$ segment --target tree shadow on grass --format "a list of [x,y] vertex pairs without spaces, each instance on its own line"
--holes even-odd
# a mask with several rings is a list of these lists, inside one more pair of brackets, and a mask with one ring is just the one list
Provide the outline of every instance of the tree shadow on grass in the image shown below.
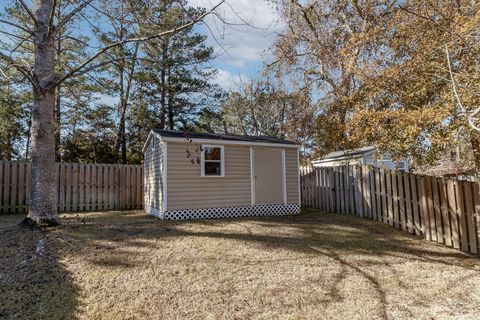
[[59,258],[55,243],[48,236],[48,232],[40,230],[29,230],[16,225],[0,229],[0,319],[74,319],[77,302],[76,298],[78,289],[72,280],[72,276],[66,270],[59,261]]
[[[189,221],[165,221],[137,212],[107,212],[109,213],[74,214],[64,216],[64,225],[60,236],[75,243],[78,250],[77,255],[85,254],[93,265],[110,268],[128,269],[142,267],[143,262],[149,264],[148,259],[137,259],[138,251],[132,249],[147,250],[159,250],[162,244],[155,241],[181,240],[188,238],[228,240],[238,241],[262,247],[265,251],[276,250],[285,250],[302,254],[295,260],[324,258],[338,265],[339,269],[327,290],[329,297],[323,300],[324,304],[341,301],[340,282],[346,281],[345,274],[354,273],[364,280],[375,293],[372,297],[378,301],[378,318],[388,319],[387,295],[379,275],[371,271],[378,267],[387,268],[390,259],[397,259],[396,263],[409,261],[441,266],[454,266],[470,272],[479,272],[480,264],[478,260],[458,251],[434,244],[377,222],[345,215],[308,212],[298,216]],[[266,259],[261,256],[251,256],[246,260],[241,257],[228,256],[212,258],[198,256],[197,259],[212,259],[212,261],[201,261],[215,265],[215,259],[238,268],[265,263],[289,263],[288,259]],[[87,251],[95,251],[100,254],[89,255]]]
[[[267,248],[276,248],[289,250],[301,253],[312,253],[311,246],[339,253],[346,252],[360,254],[373,257],[401,257],[405,259],[424,261],[476,270],[480,263],[477,256],[467,254],[436,243],[428,242],[420,237],[409,234],[378,222],[352,216],[335,214],[324,214],[316,212],[306,212],[296,216],[272,217],[252,217],[248,218],[176,221],[163,221],[136,211],[118,211],[114,212],[98,213],[87,217],[83,214],[65,215],[65,233],[78,239],[84,239],[96,246],[102,246],[101,241],[114,241],[128,246],[145,247],[152,245],[144,240],[190,237],[228,239],[256,243]],[[230,232],[228,226],[240,224],[244,231],[237,230]],[[262,233],[262,228],[276,230],[276,232]]]

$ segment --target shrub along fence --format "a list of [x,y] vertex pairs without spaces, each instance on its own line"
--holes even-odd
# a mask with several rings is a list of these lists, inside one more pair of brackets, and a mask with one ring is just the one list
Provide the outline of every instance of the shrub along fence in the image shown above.
[[[143,208],[143,167],[138,165],[96,164],[63,163],[57,163],[58,189],[58,208],[59,212],[80,211],[138,209]],[[30,200],[31,163],[18,161],[0,161],[0,214],[19,213],[27,213]]]
[[480,250],[480,206],[479,187],[477,183],[459,180],[419,175],[364,166],[339,166],[341,167],[307,168],[301,168],[301,200],[304,207],[315,208],[330,212],[350,214],[379,221],[412,234],[420,235],[431,241],[435,241],[472,254],[478,254]]

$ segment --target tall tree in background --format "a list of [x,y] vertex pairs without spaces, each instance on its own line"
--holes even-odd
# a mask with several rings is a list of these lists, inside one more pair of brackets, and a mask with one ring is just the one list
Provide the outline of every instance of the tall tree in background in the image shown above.
[[[212,96],[213,86],[210,81],[216,72],[206,64],[213,59],[213,48],[205,45],[206,36],[198,33],[191,28],[186,28],[180,32],[152,41],[145,45],[140,82],[142,92],[157,101],[158,107],[157,113],[159,121],[158,128],[167,128],[173,130],[178,122],[184,122],[190,116],[195,116],[202,107],[206,105],[206,100]],[[186,11],[176,1],[164,1],[161,5],[162,7],[157,9],[158,15],[153,18],[158,25],[162,22],[165,29],[175,28],[185,20],[192,16],[204,14],[205,10],[201,9],[190,8]]]
[[[456,82],[471,115],[478,108],[479,11],[479,2],[466,0],[454,1],[390,1],[370,0],[362,1],[328,0],[324,1],[278,1],[280,11],[288,27],[278,38],[275,48],[277,59],[288,69],[299,72],[303,76],[305,84],[319,97],[318,153],[322,154],[332,150],[370,144],[398,156],[412,156],[420,163],[432,163],[457,141],[456,137],[470,131],[472,149],[475,150],[476,132],[470,130],[466,112],[461,110],[452,90],[452,77]],[[450,49],[452,63],[447,63],[445,47]],[[453,68],[452,76],[449,72],[448,64]],[[479,161],[476,170],[480,172]]]
[[384,14],[379,1],[361,1],[337,0],[315,1],[285,1],[278,2],[281,15],[288,25],[284,32],[279,36],[274,46],[274,52],[280,64],[284,66],[287,70],[303,77],[304,87],[310,89],[313,96],[317,97],[320,110],[318,119],[317,148],[320,153],[326,153],[333,150],[349,148],[354,146],[348,137],[347,126],[348,118],[354,108],[350,98],[360,84],[359,80],[361,76],[360,67],[366,63],[366,58],[369,53],[369,45],[376,40],[369,37],[372,29],[382,27],[382,21],[380,17]]
[[[133,105],[129,114],[129,138],[130,148],[129,153],[133,160],[141,157],[141,148],[150,128],[193,130],[198,128],[197,121],[200,115],[217,104],[221,94],[220,89],[211,82],[216,71],[207,64],[214,58],[212,47],[206,46],[205,42],[207,37],[195,31],[192,26],[174,34],[151,41],[141,46],[135,75],[136,93],[132,100]],[[164,1],[154,6],[149,7],[150,15],[140,32],[150,32],[151,28],[165,30],[176,28],[191,17],[205,14],[205,9],[189,8],[184,8],[185,3],[179,3],[175,1]],[[141,14],[144,20],[147,13]]]
[[221,107],[222,120],[226,133],[245,135],[263,135],[267,136],[285,138],[302,143],[307,148],[311,147],[311,137],[315,131],[315,106],[311,104],[310,91],[296,88],[291,80],[287,86],[281,77],[271,70],[261,78],[240,84],[238,90],[229,93],[228,97]]
[[[115,61],[113,61],[108,70],[111,76],[110,77],[111,92],[117,93],[118,99],[118,121],[116,139],[114,145],[114,162],[127,163],[126,122],[128,108],[134,85],[135,71],[138,62],[140,42],[130,43],[126,42],[116,47],[111,50],[109,57],[115,57]],[[102,7],[102,11],[109,11],[107,18],[109,27],[103,26],[107,29],[113,29],[109,32],[98,30],[100,41],[105,44],[116,42],[120,42],[138,35],[139,29],[134,27],[142,18],[142,29],[147,20],[135,11],[136,7],[123,2],[106,2]],[[152,25],[150,32],[159,32],[158,26]],[[147,14],[152,11],[149,6]]]
[[26,98],[29,98],[22,91],[18,91],[13,85],[0,81],[0,159],[11,160],[20,158],[19,150],[19,146],[22,142],[22,137],[24,137],[28,128],[28,109],[25,107],[27,103]]
[[[93,76],[86,74],[67,79],[62,83],[56,86],[54,116],[55,147],[56,161],[61,161],[64,151],[62,137],[68,136],[70,132],[75,132],[75,125],[71,126],[76,116],[83,106],[92,102],[93,95],[100,87],[95,88],[95,82],[100,82],[98,75]],[[71,22],[58,29],[54,38],[55,47],[56,73],[59,74],[76,66],[88,57],[89,37],[78,33],[80,16],[72,17]],[[11,32],[2,32],[9,39],[16,39],[14,46],[6,41],[1,46],[7,50],[11,47],[15,48],[15,59],[27,65],[34,65],[35,47],[30,34],[23,30],[15,34],[11,33],[16,29],[12,28]],[[20,25],[27,25],[31,24],[31,18],[20,4],[20,3],[6,8],[6,14]],[[56,0],[54,16],[57,21],[61,21],[76,5],[69,0]],[[23,92],[23,96],[32,89],[28,87],[28,79],[23,78],[13,86],[16,91]],[[31,118],[31,107],[25,110]],[[28,159],[29,148],[25,152],[25,158]],[[86,12],[83,17],[87,16]]]
[[[102,56],[108,55],[109,51],[126,43],[137,42],[144,42],[178,32],[193,25],[204,18],[211,11],[192,17],[179,27],[170,30],[148,34],[144,36],[130,38],[106,44],[93,51],[87,59],[68,70],[56,71],[57,62],[55,51],[55,40],[58,34],[58,30],[67,27],[74,17],[82,13],[86,8],[95,4],[95,0],[88,0],[78,1],[72,9],[59,20],[55,14],[57,0],[35,0],[32,8],[23,0],[14,1],[14,6],[30,17],[28,22],[23,21],[8,13],[0,19],[0,24],[7,26],[11,32],[6,32],[14,38],[24,42],[31,41],[34,48],[34,64],[30,65],[21,60],[17,42],[12,44],[9,48],[0,48],[0,59],[18,71],[31,83],[33,91],[32,123],[31,130],[32,174],[31,207],[25,223],[47,225],[58,225],[57,209],[55,151],[54,116],[56,88],[68,79],[78,76],[111,63],[113,59],[99,60]],[[217,9],[221,2],[211,9]]]

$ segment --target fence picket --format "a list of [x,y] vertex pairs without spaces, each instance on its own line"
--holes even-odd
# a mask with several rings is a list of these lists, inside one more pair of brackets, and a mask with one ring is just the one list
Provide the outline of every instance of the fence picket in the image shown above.
[[380,178],[381,172],[382,171],[377,168],[375,168],[375,187],[374,185],[375,190],[376,202],[377,220],[381,222],[383,218],[382,210],[382,206],[381,177]]
[[410,181],[410,177],[407,172],[406,174],[405,171],[403,174],[402,172],[405,191],[405,212],[407,227],[407,231],[412,234],[414,233],[413,223],[412,202],[411,188]]
[[375,176],[375,171],[373,167],[369,170],[370,189],[371,205],[372,219],[374,220],[378,220],[377,211],[376,193],[375,190],[376,183]]
[[480,189],[479,184],[475,183],[473,185],[473,196],[472,194],[474,201],[474,213],[476,240],[476,246],[478,251],[480,251]]
[[473,207],[474,209],[474,200],[472,196],[472,182],[463,182],[464,186],[465,204],[465,211],[467,226],[468,236],[469,252],[476,254],[478,253],[478,249],[476,241],[476,236],[474,212]]
[[18,213],[17,209],[18,191],[18,163],[16,162],[12,162],[11,165],[10,182],[11,180],[10,187],[10,211],[14,213]]
[[388,217],[388,224],[392,226],[394,225],[393,201],[392,192],[392,177],[390,171],[385,171],[386,179],[386,195],[387,199]]
[[390,171],[392,186],[392,191],[393,211],[394,228],[399,228],[400,226],[399,205],[398,192],[398,186],[397,175],[395,171]]
[[401,171],[397,171],[396,176],[397,176],[398,192],[399,211],[398,211],[400,222],[400,226],[403,231],[407,231],[406,225],[405,206],[405,199],[404,186],[403,175]]
[[339,177],[338,168],[337,166],[334,170],[335,182],[335,200],[336,198],[335,206],[335,210],[336,212],[340,212],[340,201],[341,203],[340,194],[340,186]]
[[442,243],[444,243],[444,239],[443,235],[444,233],[442,227],[442,223],[440,207],[439,191],[438,180],[437,178],[433,178],[431,179],[432,185],[432,197],[433,205],[432,216],[435,223],[435,229],[431,231],[436,233],[437,242]]
[[355,214],[355,192],[354,185],[353,168],[352,166],[348,166],[348,177],[349,197],[349,214]]
[[[358,165],[323,168],[316,168],[314,173],[310,170],[301,170],[301,176],[302,204],[309,205],[327,211],[341,213],[352,213],[361,217],[374,219],[390,225],[412,234],[423,235],[427,240],[439,242],[463,251],[478,254],[480,242],[480,202],[479,187],[477,183],[410,174],[398,171],[374,168]],[[128,191],[133,187],[129,181],[123,192],[127,196],[126,200],[133,203],[136,195],[128,195]],[[124,173],[127,181],[136,179],[129,177],[129,173]],[[135,171],[131,171],[132,176],[135,177]]]
[[419,207],[418,198],[417,180],[418,176],[412,175],[410,175],[410,193],[412,197],[412,201],[413,223],[413,229],[415,232],[415,234],[419,235],[422,233],[422,229],[420,223],[419,209],[417,208]]
[[448,246],[452,246],[452,237],[450,224],[450,220],[448,210],[447,187],[447,185],[445,179],[441,179],[440,181],[439,179],[439,193],[441,205],[441,211],[444,236],[445,244]]
[[11,172],[11,162],[6,162],[4,168],[4,190],[3,194],[4,198],[3,204],[4,210],[8,211],[6,212],[12,212],[11,209],[10,203],[11,199],[11,192],[10,194],[11,186],[11,178],[10,180]]
[[459,249],[460,247],[459,233],[458,224],[458,218],[456,210],[455,188],[454,183],[451,179],[447,181],[448,207],[449,215],[451,224],[452,238],[452,243],[454,248]]
[[456,192],[457,210],[457,214],[459,221],[459,229],[460,245],[460,249],[465,252],[468,252],[468,240],[466,220],[465,207],[465,202],[463,196],[464,196],[463,187],[463,183],[460,181],[456,181],[455,184]]
[[364,196],[364,217],[371,218],[371,198],[369,184],[369,168],[366,166],[362,166],[362,189]]
[[362,186],[363,182],[362,175],[362,170],[361,166],[356,166],[356,172],[357,194],[358,204],[357,215],[361,217],[365,216],[364,215],[364,202],[363,197],[364,199]]
[[[139,209],[143,207],[143,171],[141,166],[129,165],[89,164],[57,163],[56,172],[58,185],[57,190],[58,212],[103,210],[114,209]],[[31,194],[31,163],[19,161],[0,161],[0,214],[25,213],[29,210]],[[124,169],[123,173],[125,177],[122,181],[113,175],[113,167]],[[115,189],[114,183],[124,182],[124,186],[116,186],[118,195],[109,191]],[[124,197],[121,202],[117,198],[120,194]],[[118,207],[110,205],[118,201]],[[117,170],[115,174],[120,175],[121,170]],[[110,180],[110,170],[112,175]]]

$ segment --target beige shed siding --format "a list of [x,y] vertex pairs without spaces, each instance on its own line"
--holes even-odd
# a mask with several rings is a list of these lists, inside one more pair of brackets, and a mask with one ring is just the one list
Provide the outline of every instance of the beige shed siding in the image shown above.
[[[225,161],[225,177],[201,177],[200,168],[200,164],[196,162],[193,165],[187,157],[187,146],[191,153],[193,160],[200,159],[200,153],[194,150],[199,145],[175,142],[168,142],[168,166],[167,210],[172,210],[206,208],[240,206],[247,206],[251,204],[250,175],[250,152],[248,146],[224,145]],[[213,140],[210,144],[215,145],[223,145]]]
[[[144,205],[147,210],[150,208],[158,210],[158,211],[163,210],[163,185],[164,187],[163,179],[163,144],[157,137],[153,136],[144,153]],[[155,149],[153,149],[153,143],[155,143]]]
[[297,148],[286,148],[285,151],[286,182],[287,203],[299,203],[298,176]]
[[[200,164],[195,161],[200,158],[200,153],[194,149],[199,149],[199,145],[180,142],[174,142],[168,141],[168,165],[167,210],[174,210],[239,206],[251,206],[250,156],[250,147],[246,145],[224,145],[225,159],[225,177],[201,177]],[[297,148],[285,148],[286,180],[287,203],[298,203],[298,181]],[[222,145],[221,142],[211,141],[211,145]],[[187,159],[187,147],[192,157]],[[191,163],[192,158],[196,163]]]

